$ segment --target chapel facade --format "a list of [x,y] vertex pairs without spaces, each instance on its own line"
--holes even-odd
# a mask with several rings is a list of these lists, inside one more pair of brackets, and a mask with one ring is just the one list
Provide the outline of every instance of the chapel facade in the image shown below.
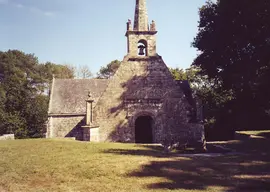
[[135,14],[133,26],[131,20],[128,20],[126,28],[127,48],[127,53],[113,77],[107,80],[101,79],[84,79],[78,80],[66,79],[54,79],[51,92],[49,111],[49,117],[46,136],[49,138],[58,137],[74,137],[79,140],[103,142],[157,143],[161,143],[169,139],[176,139],[182,141],[204,143],[204,128],[199,118],[198,111],[198,106],[192,95],[191,90],[187,81],[175,81],[161,56],[156,53],[156,25],[153,20],[149,26],[146,5],[146,0],[136,0]]

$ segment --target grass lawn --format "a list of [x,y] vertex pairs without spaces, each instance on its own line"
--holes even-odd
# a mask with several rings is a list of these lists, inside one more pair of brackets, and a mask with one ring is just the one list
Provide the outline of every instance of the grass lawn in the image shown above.
[[240,131],[237,133],[249,135],[262,137],[269,138],[270,138],[270,130],[264,130],[260,131]]
[[218,144],[235,149],[239,152],[245,152],[242,154],[230,154],[223,156],[204,157],[202,156],[182,156],[178,154],[165,155],[158,146],[110,143],[94,143],[80,142],[69,140],[48,140],[44,139],[36,140],[28,140],[0,141],[0,191],[69,191],[100,191],[104,192],[111,191],[136,191],[140,192],[147,191],[211,191],[215,192],[236,191],[241,191],[245,192],[250,191],[270,191],[270,152],[269,148],[270,140],[265,138],[252,138],[241,135],[235,140]]

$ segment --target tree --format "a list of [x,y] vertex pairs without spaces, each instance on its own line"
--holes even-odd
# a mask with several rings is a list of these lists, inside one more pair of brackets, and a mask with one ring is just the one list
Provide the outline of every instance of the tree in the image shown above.
[[205,126],[206,134],[206,140],[222,139],[226,139],[231,138],[233,133],[226,129],[225,134],[222,129],[216,127],[221,124],[220,113],[221,109],[231,98],[231,93],[224,91],[217,91],[217,86],[214,81],[213,81],[206,76],[201,74],[201,69],[195,66],[191,66],[191,67],[185,70],[177,68],[171,68],[170,70],[175,80],[188,80],[191,86],[193,94],[194,99],[201,103],[203,111],[203,121]]
[[219,119],[223,119],[223,123],[228,127],[233,127],[237,129],[253,129],[257,127],[263,130],[265,124],[269,124],[269,115],[265,112],[270,109],[270,92],[269,88],[270,82],[270,57],[269,53],[270,47],[270,1],[254,1],[240,0],[236,1],[220,0],[215,3],[208,1],[200,10],[199,31],[192,45],[200,51],[200,55],[194,61],[193,66],[199,67],[201,70],[200,74],[205,75],[214,85],[215,93],[223,93],[230,94],[230,100],[225,102],[220,108],[218,113]]
[[77,78],[80,78],[85,79],[94,77],[93,76],[93,75],[88,66],[86,65],[82,66],[80,66],[77,72]]
[[75,77],[75,73],[76,69],[74,66],[66,64],[65,65],[50,63],[52,62],[45,62],[47,63],[38,65],[40,73],[40,75],[48,80],[51,80],[53,77],[61,79],[72,79]]
[[27,122],[28,115],[26,112],[28,106],[32,106],[31,100],[34,100],[36,95],[41,94],[44,90],[45,86],[44,85],[45,79],[39,75],[39,71],[38,62],[37,58],[32,54],[25,54],[22,52],[15,50],[12,51],[0,52],[0,69],[1,69],[3,78],[2,78],[0,86],[1,94],[1,106],[0,123],[1,133],[5,132],[8,133],[15,133],[17,138],[23,138],[28,136],[28,132],[27,129],[31,122]]
[[49,97],[46,93],[49,84],[52,80],[53,74],[59,78],[74,78],[74,72],[71,67],[67,66],[53,64],[48,62],[44,64],[39,64],[38,58],[31,54],[26,54],[17,50],[10,50],[6,52],[0,52],[0,134],[10,133],[14,133],[16,138],[42,137],[44,133],[44,129],[46,128],[45,124],[47,120],[47,114]]
[[48,107],[49,97],[46,95],[36,95],[36,97],[30,99],[31,104],[27,106],[27,107],[25,110],[25,119],[27,123],[27,136],[29,136],[32,138],[38,138],[43,137],[46,130],[46,124],[48,117],[47,115],[48,111]]
[[112,77],[119,67],[121,62],[117,60],[115,60],[111,62],[104,67],[101,67],[101,68],[97,74],[97,78],[106,79],[108,79]]
[[175,68],[169,68],[170,71],[172,75],[175,80],[187,80],[186,73],[183,69]]

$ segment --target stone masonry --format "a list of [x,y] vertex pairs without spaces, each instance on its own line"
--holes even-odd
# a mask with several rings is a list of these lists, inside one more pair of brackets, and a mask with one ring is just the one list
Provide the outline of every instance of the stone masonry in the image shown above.
[[[50,96],[50,100],[48,114],[49,118],[48,119],[46,137],[49,138],[54,138],[61,137],[59,138],[68,137],[74,137],[79,140],[83,140],[83,131],[82,127],[86,122],[86,100],[90,90],[91,90],[93,98],[97,101],[107,86],[108,81],[101,79],[53,79],[53,81]],[[92,103],[95,107],[96,102]]]
[[85,123],[85,115],[81,116],[63,115],[62,116],[58,116],[50,117],[50,123],[49,128],[47,134],[48,135],[47,137],[53,138],[60,137],[58,138],[70,137],[74,137],[78,140],[82,140],[83,136],[82,134],[82,130],[81,125],[82,127]]

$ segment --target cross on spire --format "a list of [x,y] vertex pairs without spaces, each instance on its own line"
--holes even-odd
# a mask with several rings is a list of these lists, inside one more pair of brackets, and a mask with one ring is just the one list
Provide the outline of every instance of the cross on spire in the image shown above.
[[147,31],[149,30],[148,25],[148,17],[146,5],[146,0],[136,0],[135,16],[134,21],[134,31]]

